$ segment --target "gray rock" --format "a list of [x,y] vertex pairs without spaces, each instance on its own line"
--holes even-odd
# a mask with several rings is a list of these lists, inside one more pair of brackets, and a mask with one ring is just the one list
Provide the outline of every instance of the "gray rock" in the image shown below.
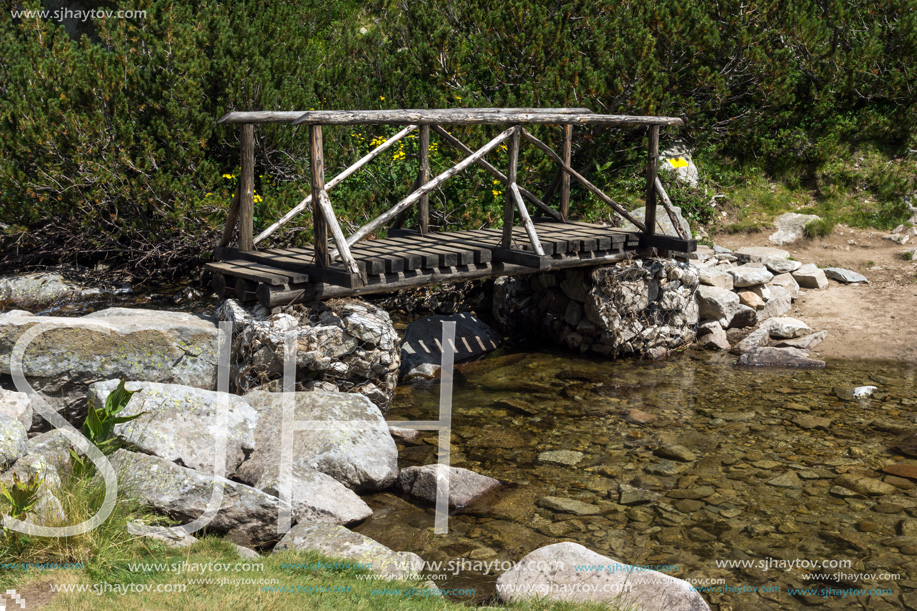
[[208,526],[210,531],[226,535],[237,543],[244,543],[259,547],[266,546],[278,540],[277,530],[280,499],[243,484],[179,466],[163,458],[120,449],[109,458],[125,489],[158,512],[183,522],[195,520],[204,513],[211,498],[213,488],[218,485],[223,487],[223,500],[219,510]]
[[763,247],[748,246],[737,249],[735,253],[741,263],[763,263],[767,260],[773,258],[778,258],[787,259],[791,255],[788,251],[772,247]]
[[679,141],[660,151],[658,164],[660,173],[672,173],[676,179],[685,183],[692,187],[696,187],[699,179],[699,172],[693,160],[690,148],[683,142]]
[[563,292],[570,300],[581,303],[585,302],[590,286],[590,275],[586,270],[580,269],[573,269],[564,274],[558,285]]
[[825,368],[825,361],[808,358],[808,351],[791,348],[779,348],[763,346],[754,349],[741,355],[738,364],[748,366],[790,367],[797,368]]
[[584,453],[570,450],[555,450],[542,452],[538,456],[538,462],[568,466],[574,466],[583,460]]
[[28,310],[36,310],[44,308],[56,302],[76,296],[81,291],[78,286],[64,279],[61,274],[54,272],[43,272],[14,276],[0,278],[0,303],[5,302],[16,307]]
[[620,483],[618,489],[618,500],[619,504],[628,506],[644,504],[654,502],[663,496],[660,493],[624,483]]
[[798,261],[780,257],[770,257],[764,260],[765,265],[773,274],[777,275],[789,273],[795,271],[801,267],[802,263]]
[[58,429],[53,429],[29,439],[28,444],[28,454],[34,454],[41,455],[56,469],[58,473],[69,473],[71,468],[71,463],[69,450],[71,446],[70,440]]
[[33,411],[30,398],[28,394],[0,389],[0,415],[6,415],[19,421],[27,431],[31,428],[33,419]]
[[766,301],[764,307],[756,313],[758,321],[762,321],[771,318],[781,316],[789,311],[792,306],[792,296],[789,291],[780,286],[772,286],[771,291],[772,297]]
[[701,336],[698,340],[698,345],[707,348],[728,351],[731,347],[724,329],[717,323],[715,327],[711,327],[711,332]]
[[714,333],[722,329],[718,321],[702,321],[699,326],[697,330],[697,337],[701,338],[711,333]]
[[301,522],[293,527],[274,548],[273,552],[291,549],[318,552],[325,556],[349,560],[389,579],[405,579],[422,571],[424,564],[423,560],[415,554],[407,552],[396,552],[370,538],[337,525],[317,522]]
[[[679,237],[676,229],[667,213],[660,207],[659,212],[656,217],[656,233],[670,236]],[[673,206],[679,223],[687,235],[691,237],[692,233],[689,224],[682,214],[681,208],[677,206]],[[630,215],[639,220],[643,220],[645,216],[645,206],[632,211]],[[638,231],[638,228],[625,219],[622,229],[629,231]]]
[[666,444],[659,447],[655,452],[656,455],[663,458],[684,462],[693,462],[697,457],[695,453],[689,449],[679,444]]
[[723,288],[702,285],[697,288],[696,295],[699,308],[699,315],[701,319],[710,319],[719,321],[722,327],[727,328],[739,306],[739,297],[731,291]]
[[797,319],[786,317],[776,317],[769,319],[768,327],[770,337],[777,339],[789,339],[796,338],[813,333],[813,330],[803,322]]
[[818,268],[814,264],[808,263],[791,274],[801,288],[822,290],[828,288],[828,281],[824,271]]
[[232,390],[240,395],[254,389],[281,391],[284,340],[291,331],[295,335],[297,380],[301,380],[305,390],[341,391],[363,394],[383,410],[387,409],[397,384],[400,361],[399,337],[387,312],[379,307],[357,299],[333,300],[306,306],[297,303],[265,318],[259,317],[257,310],[250,311],[231,298],[223,303],[217,313],[220,319],[231,322],[234,330],[232,351],[233,367]]
[[[328,426],[326,430],[297,430],[293,436],[293,465],[324,472],[353,490],[380,490],[392,484],[398,475],[397,449],[380,410],[363,395],[314,391],[294,393],[294,420],[315,422],[317,426]],[[239,467],[237,474],[245,482],[255,485],[265,472],[278,468],[280,463],[283,413],[283,394],[256,390],[243,397],[260,415],[255,432],[255,449],[248,460]]]
[[197,538],[184,532],[178,531],[165,527],[145,524],[139,521],[130,521],[127,526],[130,533],[164,543],[167,547],[174,548],[187,548],[199,541]]
[[730,324],[730,328],[745,328],[755,326],[758,322],[758,318],[756,310],[748,306],[740,304]]
[[784,347],[795,348],[805,350],[810,350],[822,342],[828,335],[828,330],[824,330],[815,333],[792,339],[787,339],[781,340],[775,343],[775,347]]
[[[151,382],[127,382],[124,388],[136,392],[119,416],[130,416],[144,414],[135,420],[114,426],[114,435],[143,451],[203,472],[213,474],[217,451],[217,435],[225,431],[226,447],[222,475],[230,477],[245,458],[245,452],[254,450],[254,432],[259,414],[239,396],[184,386]],[[90,401],[101,408],[110,393],[117,388],[119,381],[110,380],[91,384],[89,391]],[[220,407],[220,400],[225,401],[225,407]],[[223,410],[223,419],[217,416]]]
[[[501,600],[508,602],[534,600],[607,603],[619,608],[636,608],[642,611],[709,611],[709,607],[697,590],[689,583],[666,574],[650,570],[637,569],[596,553],[577,543],[562,542],[537,549],[526,556],[511,569],[498,578],[496,589]],[[584,565],[601,566],[604,570],[578,571],[575,567]]]
[[766,268],[757,264],[746,264],[741,266],[728,269],[727,272],[734,277],[734,288],[751,287],[757,285],[764,284],[771,281],[773,276]]
[[792,299],[796,299],[798,297],[800,286],[793,277],[791,273],[783,273],[775,276],[771,283],[772,288],[778,286],[786,290],[790,293]]
[[[468,506],[477,498],[501,485],[499,480],[482,475],[466,469],[455,467],[448,467],[449,490],[449,509],[458,509]],[[398,488],[410,495],[430,503],[436,503],[437,487],[437,474],[441,467],[435,464],[409,467],[401,471],[397,483]]]
[[[306,521],[315,522],[327,522],[340,525],[347,525],[362,521],[370,517],[373,511],[358,495],[330,476],[320,472],[298,466],[293,467],[290,494],[294,522]],[[280,473],[276,468],[264,472],[254,487],[272,496],[282,498],[280,492],[281,488]]]
[[829,267],[822,270],[828,278],[845,284],[856,283],[869,283],[869,280],[863,275],[847,269],[841,268]]
[[598,506],[573,499],[561,497],[548,496],[539,500],[537,504],[542,507],[549,510],[561,513],[568,513],[582,516],[599,514],[601,510]]
[[805,237],[805,227],[811,222],[821,220],[817,215],[806,215],[795,213],[786,213],[779,216],[775,219],[775,224],[777,231],[768,238],[771,242],[778,245],[784,245],[797,242]]
[[4,414],[0,414],[0,471],[11,465],[28,452],[28,441],[27,432],[22,423],[15,419]]
[[[139,309],[109,308],[80,318],[27,316],[14,312],[0,315],[0,373],[10,374],[10,353],[17,340],[29,329],[40,323],[48,330],[33,340],[26,351],[23,365],[26,378],[35,390],[41,392],[48,402],[78,428],[86,417],[86,385],[108,379],[119,379],[179,384],[212,390],[216,387],[218,327],[213,319],[184,313]],[[94,323],[92,328],[70,326],[80,322]]]
[[734,281],[732,275],[720,269],[710,267],[700,268],[699,278],[701,284],[731,290],[734,288]]
[[443,323],[455,322],[454,363],[462,362],[478,358],[500,347],[502,339],[498,333],[471,313],[464,312],[449,316],[432,316],[418,320],[407,326],[401,349],[401,375],[407,375],[415,368],[421,365],[440,365],[442,357],[441,339],[443,334]]
[[897,488],[880,480],[856,474],[847,473],[840,476],[833,482],[837,485],[860,494],[871,496],[879,496],[895,494],[899,491]]
[[768,480],[767,484],[775,487],[786,488],[798,488],[802,486],[802,481],[792,469]]

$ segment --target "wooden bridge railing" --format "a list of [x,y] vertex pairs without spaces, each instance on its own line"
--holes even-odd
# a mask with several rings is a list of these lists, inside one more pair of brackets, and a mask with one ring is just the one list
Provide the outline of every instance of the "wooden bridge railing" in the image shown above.
[[[544,255],[535,226],[526,207],[525,200],[560,222],[566,222],[569,216],[570,181],[572,177],[642,232],[642,246],[666,248],[667,238],[655,235],[657,192],[682,240],[690,239],[683,231],[657,173],[659,127],[683,125],[682,119],[669,117],[602,115],[580,108],[496,108],[486,109],[254,112],[231,112],[220,119],[218,123],[241,124],[242,166],[239,185],[230,209],[220,246],[230,243],[238,218],[239,226],[239,250],[249,251],[309,206],[312,210],[315,262],[326,267],[339,257],[351,273],[359,273],[349,248],[389,222],[399,228],[411,206],[418,205],[418,230],[425,235],[429,228],[429,193],[457,174],[474,164],[483,168],[505,187],[504,222],[501,248],[511,254],[512,225],[517,212],[536,255]],[[572,131],[575,125],[648,126],[648,161],[646,171],[645,218],[641,221],[571,167]],[[253,238],[254,124],[279,123],[309,126],[310,146],[311,193],[279,220]],[[419,172],[412,193],[346,238],[333,210],[328,192],[410,133],[420,128]],[[326,183],[325,178],[322,133],[322,125],[376,125],[381,124],[405,127]],[[542,200],[517,183],[517,159],[522,138],[539,149],[559,166],[558,174]],[[465,154],[465,158],[435,177],[430,178],[428,148],[431,128],[446,142]],[[475,152],[445,129],[442,125],[509,125],[506,129]],[[536,124],[561,124],[565,127],[561,156],[523,127]],[[508,140],[509,163],[505,174],[484,159],[486,155]],[[546,204],[560,184],[560,212]],[[329,231],[337,249],[330,249],[328,243]]]

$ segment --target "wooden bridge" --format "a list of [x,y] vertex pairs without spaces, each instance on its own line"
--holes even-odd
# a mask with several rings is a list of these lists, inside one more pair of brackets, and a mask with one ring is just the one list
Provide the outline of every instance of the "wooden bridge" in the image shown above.
[[[592,114],[588,109],[479,109],[278,112],[230,112],[218,122],[241,125],[241,172],[238,188],[230,208],[223,236],[207,268],[214,273],[214,288],[221,297],[233,295],[246,302],[257,299],[267,307],[298,302],[389,291],[432,284],[611,263],[639,253],[693,252],[697,244],[683,231],[657,173],[659,127],[683,124],[680,118]],[[572,133],[574,125],[647,126],[649,155],[646,170],[646,215],[638,219],[571,167]],[[253,238],[254,182],[254,125],[268,123],[309,125],[311,194],[270,227]],[[347,237],[342,233],[328,192],[414,130],[419,130],[418,176],[412,193]],[[505,187],[503,227],[442,233],[429,231],[429,193],[473,164],[483,168]],[[378,125],[405,127],[331,180],[325,183],[322,125]],[[635,232],[569,221],[571,177],[575,179],[617,213],[640,229]],[[541,199],[516,183],[519,146],[523,139],[542,151],[560,167],[554,180]],[[259,250],[255,246],[307,208],[311,211],[314,243],[311,247]],[[446,130],[443,125],[507,125],[506,129],[475,152]],[[431,131],[467,157],[431,179],[428,154]],[[561,155],[524,129],[531,124],[557,124],[565,126]],[[656,234],[657,195],[679,233],[679,237]],[[505,173],[485,160],[485,156],[506,141],[509,160]],[[410,208],[418,207],[416,229],[402,228]],[[387,227],[387,238],[371,239],[376,231]],[[559,193],[559,211],[546,204]],[[537,216],[530,216],[526,201],[539,210]],[[229,247],[238,227],[238,245]],[[329,232],[335,248],[329,247]]]

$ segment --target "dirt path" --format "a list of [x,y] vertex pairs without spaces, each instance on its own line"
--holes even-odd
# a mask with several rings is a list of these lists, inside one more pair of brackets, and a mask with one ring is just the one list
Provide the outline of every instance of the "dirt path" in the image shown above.
[[[858,230],[838,227],[831,236],[781,247],[790,252],[793,258],[804,263],[814,262],[820,267],[834,266],[846,268],[864,274],[870,281],[869,285],[843,285],[831,280],[827,291],[804,290],[788,315],[800,318],[816,330],[828,329],[828,338],[812,352],[824,358],[872,358],[917,362],[917,261],[906,261],[900,255],[906,251],[913,251],[917,244],[898,245],[882,238],[884,232]],[[769,233],[715,236],[715,243],[734,249],[743,246],[774,246],[768,242]]]

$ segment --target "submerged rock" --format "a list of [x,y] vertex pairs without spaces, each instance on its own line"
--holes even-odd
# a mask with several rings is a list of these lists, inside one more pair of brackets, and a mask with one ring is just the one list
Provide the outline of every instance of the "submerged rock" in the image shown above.
[[443,351],[442,347],[443,325],[448,322],[455,322],[455,333],[453,358],[456,363],[472,360],[499,348],[502,342],[500,335],[489,326],[471,313],[465,312],[450,316],[433,316],[415,321],[406,328],[401,349],[401,376],[407,378],[416,376],[429,377],[439,370]]
[[[455,467],[448,467],[449,487],[449,509],[458,509],[469,505],[476,499],[488,492],[500,486],[499,480],[482,475],[466,469]],[[443,467],[435,464],[409,467],[401,471],[396,485],[406,493],[430,503],[435,503],[437,494],[437,475]]]
[[791,367],[798,368],[824,368],[826,364],[820,360],[809,358],[808,351],[792,348],[781,348],[762,346],[740,355],[739,364],[747,366]]

